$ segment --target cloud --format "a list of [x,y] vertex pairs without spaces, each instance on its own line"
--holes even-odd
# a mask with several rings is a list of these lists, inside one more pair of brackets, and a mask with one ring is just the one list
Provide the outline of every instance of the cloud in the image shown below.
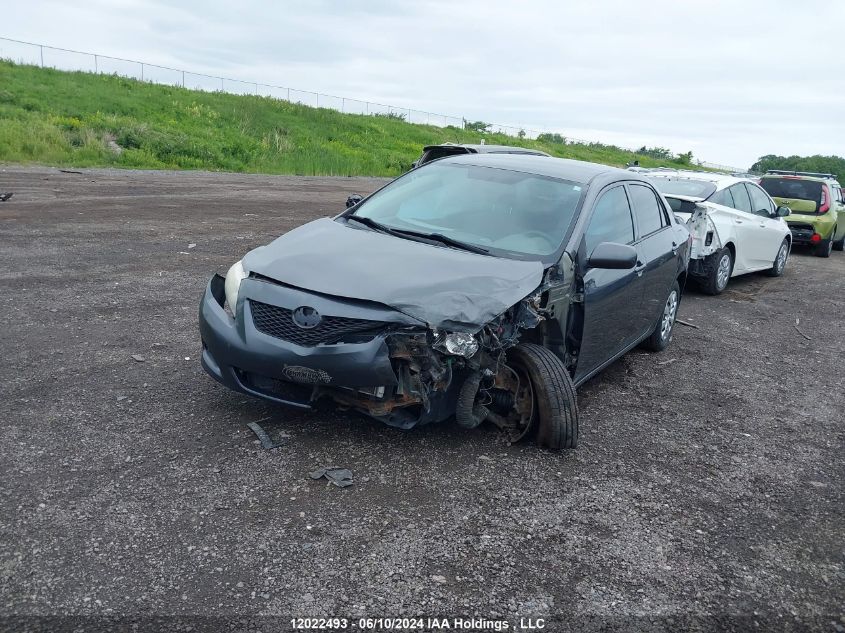
[[201,72],[352,97],[584,138],[635,146],[659,144],[715,162],[748,166],[761,154],[845,153],[845,82],[841,78],[845,53],[841,35],[845,17],[845,4],[813,0],[796,3],[786,0],[752,1],[596,0],[577,4],[535,0],[516,3],[425,0],[405,4],[382,0],[349,3],[327,0],[268,3],[248,0],[237,3],[185,1],[177,5],[153,0],[102,0],[82,5],[32,0],[5,15],[6,36],[137,59]]

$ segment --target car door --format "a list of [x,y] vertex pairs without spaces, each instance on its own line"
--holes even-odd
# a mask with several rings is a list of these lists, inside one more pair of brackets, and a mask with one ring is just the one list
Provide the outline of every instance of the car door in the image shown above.
[[775,214],[776,206],[768,194],[761,188],[754,183],[746,182],[745,185],[748,191],[756,221],[755,227],[755,238],[750,247],[750,256],[754,262],[754,268],[763,269],[771,267],[781,246],[784,236],[784,223]]
[[642,297],[641,277],[635,269],[616,270],[589,268],[588,263],[589,256],[598,244],[605,242],[633,244],[635,240],[634,225],[629,202],[624,185],[617,183],[606,188],[598,195],[591,211],[591,215],[579,249],[577,264],[583,292],[583,323],[575,377],[576,382],[591,374],[617,355],[634,344],[641,334],[641,325],[632,316]]
[[636,271],[641,280],[642,296],[640,302],[635,308],[641,334],[642,336],[653,328],[662,312],[671,288],[676,279],[677,267],[678,236],[672,228],[666,208],[658,194],[651,187],[644,183],[629,182],[627,186],[635,223],[637,238],[635,243],[639,259]]
[[756,263],[760,254],[754,255],[755,244],[759,237],[759,222],[752,209],[750,196],[742,181],[729,187],[735,206],[732,217],[735,240],[735,259],[733,269],[734,274],[748,272],[757,268]]

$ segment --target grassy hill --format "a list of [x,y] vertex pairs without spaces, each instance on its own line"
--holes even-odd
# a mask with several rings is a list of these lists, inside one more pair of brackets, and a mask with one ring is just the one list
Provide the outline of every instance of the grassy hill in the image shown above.
[[[8,163],[35,163],[60,166],[106,166],[130,168],[181,168],[307,175],[355,175],[394,176],[409,168],[424,145],[445,142],[479,142],[483,135],[460,129],[411,124],[382,116],[343,114],[329,109],[309,107],[265,97],[197,91],[142,82],[111,75],[60,71],[0,61],[0,161]],[[610,145],[543,143],[494,134],[483,134],[486,142],[539,148],[553,155],[620,166],[637,158],[643,166],[681,166],[681,163],[640,156]]]

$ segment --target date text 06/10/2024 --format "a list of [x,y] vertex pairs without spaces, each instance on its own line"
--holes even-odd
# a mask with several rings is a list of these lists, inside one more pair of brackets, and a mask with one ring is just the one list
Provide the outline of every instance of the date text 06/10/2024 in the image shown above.
[[360,618],[354,619],[330,617],[326,618],[292,618],[290,622],[294,630],[333,630],[356,629],[366,631],[400,631],[433,630],[484,631],[495,631],[520,630],[525,631],[545,629],[546,621],[542,618],[521,618],[514,624],[507,620],[488,619],[479,617],[465,618],[406,617],[398,618]]

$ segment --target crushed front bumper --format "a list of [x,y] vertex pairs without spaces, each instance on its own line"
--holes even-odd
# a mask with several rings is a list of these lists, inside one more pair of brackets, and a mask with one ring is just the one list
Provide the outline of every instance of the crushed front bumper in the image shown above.
[[[420,322],[394,310],[312,293],[253,278],[243,279],[236,308],[237,318],[233,318],[224,308],[224,278],[216,274],[208,284],[199,308],[199,324],[203,347],[202,366],[209,375],[230,389],[260,398],[296,407],[309,408],[318,390],[334,387],[377,392],[380,387],[389,390],[397,384],[397,377],[392,366],[385,337],[387,332],[420,327]],[[304,346],[264,333],[257,328],[253,316],[252,302],[293,310],[302,306],[310,306],[323,315],[380,322],[384,328],[369,339],[359,342]],[[360,341],[368,336],[357,336]]]

